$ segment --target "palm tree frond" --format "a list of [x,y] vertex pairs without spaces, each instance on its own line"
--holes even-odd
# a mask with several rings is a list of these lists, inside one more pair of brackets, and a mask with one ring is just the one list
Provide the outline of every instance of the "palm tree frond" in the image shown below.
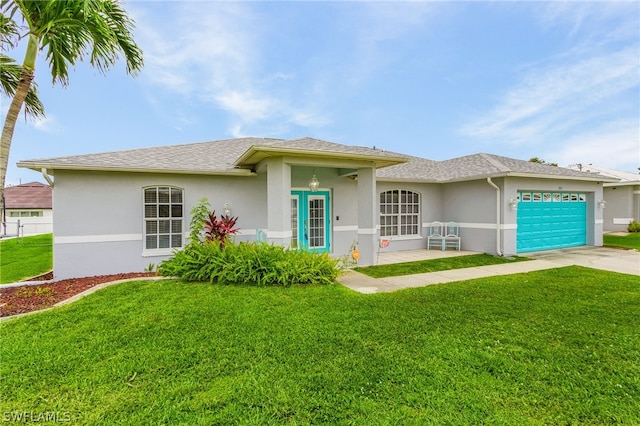
[[46,51],[46,59],[50,65],[53,81],[68,85],[69,66],[87,57],[91,65],[103,73],[116,64],[122,57],[125,61],[127,73],[134,75],[143,67],[142,51],[134,42],[132,34],[134,22],[121,7],[118,0],[52,0],[44,1],[24,1],[24,5],[30,8],[28,14],[35,16],[31,30],[41,41],[41,48]]
[[[22,71],[22,67],[16,63],[13,59],[3,54],[0,54],[0,92],[5,96],[10,98],[15,94]],[[35,119],[44,118],[45,114],[44,107],[37,94],[37,85],[32,83],[25,101],[25,110],[27,115]]]

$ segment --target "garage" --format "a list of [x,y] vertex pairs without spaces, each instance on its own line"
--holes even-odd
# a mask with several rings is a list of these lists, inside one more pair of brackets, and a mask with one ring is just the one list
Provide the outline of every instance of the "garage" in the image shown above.
[[517,252],[520,253],[586,245],[587,221],[586,193],[519,191],[518,195],[517,216]]

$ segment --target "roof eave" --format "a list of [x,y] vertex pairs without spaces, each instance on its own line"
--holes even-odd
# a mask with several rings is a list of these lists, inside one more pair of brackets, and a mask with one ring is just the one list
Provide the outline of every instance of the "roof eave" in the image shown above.
[[614,186],[633,186],[640,185],[640,180],[634,181],[625,181],[619,180],[621,181],[612,182],[608,182],[604,184],[605,187]]
[[256,176],[255,172],[249,169],[241,168],[235,168],[223,170],[195,170],[173,169],[143,168],[96,165],[78,165],[47,163],[42,163],[26,161],[16,163],[18,167],[31,169],[39,173],[43,168],[47,169],[50,174],[55,175],[56,170],[90,171],[113,172],[144,173],[180,174],[197,175],[219,175],[242,176]]
[[560,175],[542,174],[536,173],[516,172],[511,171],[507,172],[500,172],[481,174],[463,177],[439,180],[438,183],[450,183],[484,179],[491,178],[495,178],[516,177],[534,179],[546,179],[588,181],[605,183],[606,182],[617,182],[617,180],[600,176],[582,176]]
[[583,176],[561,175],[543,174],[520,172],[507,172],[505,177],[523,177],[527,178],[550,179],[563,179],[584,181],[601,182],[603,183],[608,182],[616,182],[619,180],[615,178],[606,177],[602,176]]

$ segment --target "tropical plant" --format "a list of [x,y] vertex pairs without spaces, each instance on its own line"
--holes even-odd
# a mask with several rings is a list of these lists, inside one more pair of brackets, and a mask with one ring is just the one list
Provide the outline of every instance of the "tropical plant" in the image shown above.
[[0,148],[0,213],[3,209],[4,188],[10,148],[18,116],[33,86],[37,55],[40,50],[45,50],[53,81],[66,86],[69,81],[69,67],[88,56],[89,63],[103,73],[117,62],[121,54],[125,60],[127,73],[134,75],[141,69],[143,64],[142,51],[133,40],[132,31],[134,23],[121,6],[119,0],[0,0],[0,9],[2,13],[1,30],[2,47],[17,45],[21,40],[26,40],[27,44],[19,78],[3,125]]
[[209,214],[211,206],[207,198],[201,198],[196,205],[191,209],[190,214],[191,215],[190,226],[189,243],[197,243],[202,242],[203,238],[204,226],[206,219]]
[[227,215],[222,216],[218,220],[215,210],[208,214],[205,220],[204,224],[205,242],[210,242],[217,241],[222,249],[228,241],[229,235],[236,234],[239,230],[238,228],[234,228],[238,218]]
[[293,284],[329,284],[334,282],[340,271],[337,260],[332,258],[326,253],[316,253],[303,250],[288,250],[284,247],[265,243],[254,243],[242,242],[238,244],[227,244],[224,248],[218,240],[202,244],[191,244],[176,253],[171,259],[164,261],[159,265],[158,270],[160,275],[179,277],[185,281],[207,282],[225,284],[253,284],[267,286],[289,286]]

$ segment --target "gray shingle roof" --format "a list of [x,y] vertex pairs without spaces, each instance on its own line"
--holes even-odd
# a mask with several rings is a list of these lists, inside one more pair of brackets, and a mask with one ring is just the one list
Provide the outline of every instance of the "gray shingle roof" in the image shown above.
[[410,162],[378,170],[376,177],[387,180],[415,180],[427,182],[452,182],[512,175],[524,175],[546,177],[552,177],[573,178],[591,180],[607,180],[600,176],[574,170],[484,153],[480,153],[442,161],[434,161],[413,157]]
[[205,173],[209,174],[233,172],[237,167],[234,163],[252,147],[269,147],[330,154],[334,153],[392,159],[386,164],[392,164],[407,159],[405,163],[377,169],[376,175],[379,179],[391,180],[431,182],[451,182],[511,175],[521,175],[545,177],[559,177],[592,180],[615,181],[590,173],[489,154],[482,153],[441,161],[437,161],[371,148],[339,144],[306,137],[292,140],[248,137],[234,139],[91,154],[23,161],[17,164],[22,167],[28,167],[37,170],[44,167],[52,170],[59,169],[82,169],[148,171],[161,171],[177,173]]
[[82,169],[156,171],[202,173],[223,173],[237,168],[233,163],[252,146],[294,149],[324,153],[338,153],[388,158],[397,157],[396,154],[370,148],[344,145],[311,138],[305,138],[290,140],[248,137],[244,138],[147,148],[91,154],[21,161],[17,164],[22,167],[29,167],[38,170],[43,167],[52,169]]
[[32,164],[37,164],[37,167],[68,168],[79,168],[149,170],[164,170],[194,172],[219,172],[232,169],[234,160],[238,157],[252,145],[270,145],[278,141],[274,139],[256,138],[241,138],[236,139],[166,146],[90,154],[23,161],[17,164],[24,164],[28,167]]

